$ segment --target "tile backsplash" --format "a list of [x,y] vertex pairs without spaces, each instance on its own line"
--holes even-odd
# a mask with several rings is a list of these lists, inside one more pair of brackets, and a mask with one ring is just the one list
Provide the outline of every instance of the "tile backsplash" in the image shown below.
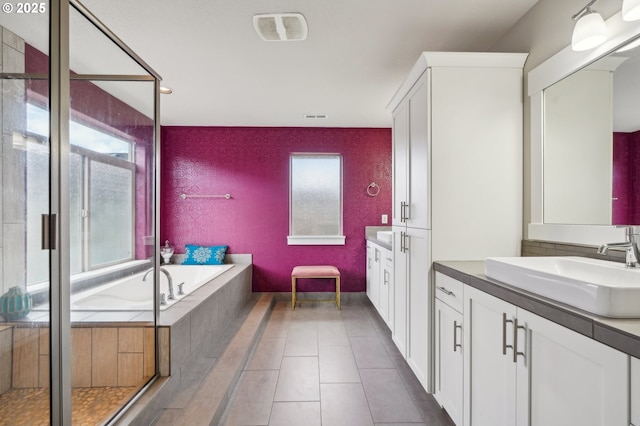
[[522,240],[522,256],[576,256],[593,258],[619,262],[625,262],[625,253],[621,250],[611,250],[605,255],[600,255],[596,253],[598,247],[596,246],[551,242],[552,241],[526,240]]

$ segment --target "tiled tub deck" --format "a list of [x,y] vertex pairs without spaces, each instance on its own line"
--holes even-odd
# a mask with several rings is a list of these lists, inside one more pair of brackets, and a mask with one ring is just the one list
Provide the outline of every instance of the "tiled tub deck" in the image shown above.
[[[154,376],[156,360],[154,330],[151,312],[85,312],[72,314],[71,352],[74,423],[88,424],[102,415],[102,420],[108,419]],[[163,400],[172,397],[180,381],[180,372],[186,362],[195,354],[207,350],[227,326],[229,322],[251,297],[251,278],[252,274],[251,255],[236,255],[229,258],[235,266],[161,313],[158,328],[158,362],[162,385],[154,392],[154,399]],[[48,422],[49,348],[48,312],[32,312],[26,321],[0,324],[0,424],[40,424],[41,418]],[[144,415],[145,407],[136,409],[137,415]],[[153,407],[153,399],[148,405]]]

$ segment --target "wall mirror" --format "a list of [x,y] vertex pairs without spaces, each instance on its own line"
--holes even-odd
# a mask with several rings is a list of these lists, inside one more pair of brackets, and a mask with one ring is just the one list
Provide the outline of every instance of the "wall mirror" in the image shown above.
[[546,88],[543,93],[543,171],[544,223],[608,225],[640,224],[640,46],[640,42],[634,40],[587,66]]
[[636,161],[636,145],[640,145],[640,47],[622,51],[621,46],[629,46],[640,36],[640,21],[625,22],[618,13],[607,20],[608,40],[596,49],[584,52],[575,52],[568,46],[528,73],[528,92],[531,108],[531,151],[530,214],[526,238],[531,239],[596,245],[606,241],[624,241],[624,231],[614,225],[640,223],[640,190],[640,176],[635,177],[635,169],[640,169],[640,161]]

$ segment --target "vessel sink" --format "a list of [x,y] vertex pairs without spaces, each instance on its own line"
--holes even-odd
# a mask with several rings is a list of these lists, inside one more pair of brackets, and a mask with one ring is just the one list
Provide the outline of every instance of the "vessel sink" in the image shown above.
[[602,316],[624,318],[640,318],[640,269],[626,268],[623,263],[579,257],[493,257],[485,259],[485,276],[553,300]]
[[392,243],[392,231],[378,231],[376,235],[376,238],[387,243]]

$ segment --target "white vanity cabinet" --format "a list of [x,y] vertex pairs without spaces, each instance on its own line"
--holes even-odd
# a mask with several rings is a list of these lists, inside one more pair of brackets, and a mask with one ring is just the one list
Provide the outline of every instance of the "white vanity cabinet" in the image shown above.
[[374,243],[367,241],[367,262],[366,285],[366,294],[374,306],[378,306],[380,295],[380,283],[381,247]]
[[463,405],[463,305],[463,283],[440,273],[436,273],[435,283],[436,287],[435,296],[435,398],[438,402],[447,412],[456,425],[462,425]]
[[393,258],[391,250],[388,249],[371,241],[367,241],[367,262],[366,285],[366,294],[371,302],[377,310],[384,321],[389,325],[390,321],[389,315],[391,294],[393,290]]
[[634,426],[640,426],[640,359],[631,356],[631,388],[630,392],[631,408],[631,424]]
[[390,312],[393,288],[393,256],[391,250],[384,248],[381,250],[380,281],[380,293],[378,311],[385,322],[386,322],[390,329],[392,328],[391,319],[391,314]]
[[434,290],[433,260],[481,260],[488,256],[516,256],[520,254],[522,230],[522,69],[527,54],[495,53],[424,52],[388,105],[393,114],[393,235],[394,277],[392,338],[426,391],[434,392],[433,368]]
[[464,287],[464,358],[464,382],[466,386],[464,398],[464,425],[470,425],[595,425],[608,426],[629,424],[629,368],[628,355],[469,286]]

